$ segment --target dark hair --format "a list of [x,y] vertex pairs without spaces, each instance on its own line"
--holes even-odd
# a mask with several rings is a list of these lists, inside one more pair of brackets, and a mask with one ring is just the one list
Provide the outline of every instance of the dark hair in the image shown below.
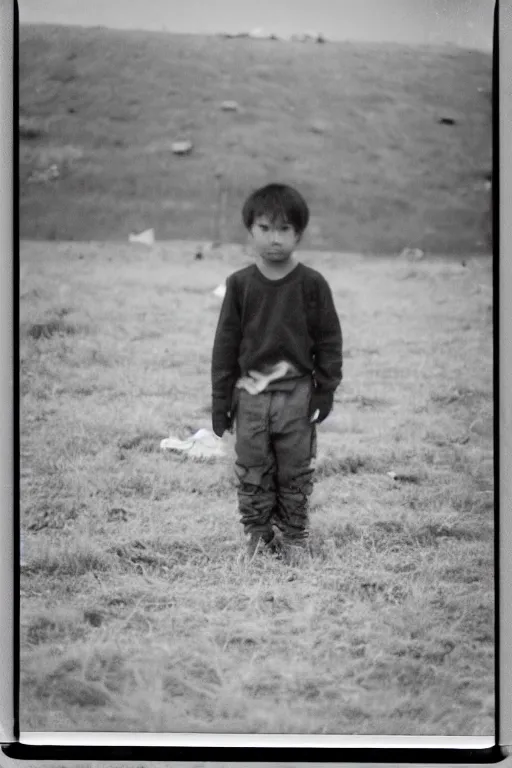
[[291,224],[298,235],[302,235],[309,221],[309,209],[306,202],[300,193],[288,185],[272,183],[255,191],[247,199],[242,210],[242,216],[245,227],[250,230],[256,218],[263,215],[267,215],[272,223],[279,221]]

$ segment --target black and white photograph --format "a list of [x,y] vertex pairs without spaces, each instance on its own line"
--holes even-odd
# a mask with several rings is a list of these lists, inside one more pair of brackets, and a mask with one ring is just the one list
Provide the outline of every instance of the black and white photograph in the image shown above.
[[19,246],[20,616],[19,725],[21,733],[237,734],[326,737],[464,738],[490,748],[496,734],[494,313],[493,118],[493,0],[294,0],[142,1],[19,0]]

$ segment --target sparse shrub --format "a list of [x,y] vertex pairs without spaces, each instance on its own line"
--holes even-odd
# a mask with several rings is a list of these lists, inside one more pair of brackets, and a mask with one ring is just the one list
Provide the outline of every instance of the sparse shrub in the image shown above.
[[30,338],[37,340],[44,338],[49,339],[55,335],[74,335],[85,330],[84,326],[77,323],[64,320],[62,316],[57,315],[56,317],[51,317],[39,323],[29,323],[22,325],[21,329],[23,334]]
[[37,148],[34,160],[36,168],[45,169],[54,164],[58,166],[60,171],[64,168],[71,168],[74,163],[84,157],[84,151],[82,147],[70,144],[54,145]]
[[50,697],[59,701],[60,706],[74,706],[84,708],[95,708],[104,707],[108,704],[112,704],[112,698],[108,691],[98,684],[96,684],[76,678],[60,679],[52,680],[48,675],[43,682],[37,689],[38,698],[44,699]]
[[345,402],[352,402],[356,404],[358,408],[365,409],[371,409],[390,405],[390,401],[384,398],[375,397],[362,395],[357,395],[357,396],[346,398]]
[[481,532],[474,526],[465,526],[454,524],[449,522],[441,523],[429,523],[420,527],[414,535],[418,542],[423,546],[433,546],[437,545],[439,540],[445,538],[451,538],[458,540],[473,541],[479,539]]
[[80,576],[90,572],[107,571],[112,568],[114,560],[105,553],[95,549],[91,545],[76,543],[64,548],[50,546],[29,560],[23,570],[27,572],[38,573],[42,575],[75,576]]
[[310,548],[313,556],[325,560],[331,560],[334,554],[341,551],[349,544],[360,539],[362,534],[361,529],[351,523],[347,523],[338,526],[334,530],[330,529],[316,529],[312,531],[310,539]]
[[45,128],[41,125],[40,121],[35,118],[19,117],[19,138],[25,140],[31,140],[41,138],[46,134]]
[[157,568],[164,566],[169,570],[176,566],[189,564],[196,565],[204,563],[209,559],[206,549],[198,542],[175,539],[160,539],[156,541],[151,539],[137,539],[124,545],[115,545],[108,550],[125,564],[136,564],[140,563]]
[[342,457],[326,456],[318,463],[316,473],[317,478],[321,479],[341,474],[356,474],[361,471],[372,472],[379,471],[380,467],[380,463],[376,457],[371,455],[364,455],[355,454]]
[[76,80],[78,76],[76,66],[72,64],[70,60],[62,62],[51,71],[49,75],[49,79],[63,84],[67,84]]
[[83,636],[84,632],[84,627],[77,621],[77,617],[71,614],[61,613],[55,610],[50,613],[42,613],[37,615],[31,619],[26,632],[27,641],[33,645],[37,645],[47,642],[53,642],[59,639],[67,638],[69,640],[76,640]]
[[159,451],[159,442],[167,436],[163,433],[143,432],[130,438],[121,439],[118,444],[120,449],[125,450],[130,450],[137,449],[145,453],[150,453]]
[[63,528],[68,521],[76,519],[79,514],[84,511],[84,505],[73,499],[64,498],[60,494],[57,498],[49,496],[42,499],[35,498],[32,504],[27,504],[25,510],[26,526],[27,530],[36,531],[46,528],[51,528],[56,529]]

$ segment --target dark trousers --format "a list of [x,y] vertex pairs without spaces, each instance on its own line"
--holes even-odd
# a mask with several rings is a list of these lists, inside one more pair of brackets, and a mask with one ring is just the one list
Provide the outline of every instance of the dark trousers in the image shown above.
[[260,535],[267,542],[272,536],[274,523],[281,531],[285,542],[304,545],[308,535],[308,505],[313,486],[314,461],[316,457],[316,427],[309,422],[308,412],[312,389],[312,383],[309,379],[299,380],[292,391],[274,391],[253,395],[239,389],[236,417],[236,459],[235,470],[237,478],[239,510],[246,535]]

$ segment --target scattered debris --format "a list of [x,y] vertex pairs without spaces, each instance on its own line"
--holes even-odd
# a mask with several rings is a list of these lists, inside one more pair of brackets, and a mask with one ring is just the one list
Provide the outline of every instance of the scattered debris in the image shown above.
[[127,510],[121,507],[114,507],[109,509],[107,513],[107,517],[109,521],[121,521],[126,522],[128,519],[128,514]]
[[422,260],[425,256],[425,252],[418,248],[404,248],[400,254],[400,258],[404,258],[410,261],[418,261]]
[[472,185],[472,188],[477,191],[483,191],[487,192],[491,191],[492,187],[492,183],[493,182],[488,179],[484,180],[480,180],[476,182]]
[[155,241],[154,230],[155,229],[151,228],[142,232],[138,234],[129,234],[129,243],[137,243],[149,246],[153,245]]
[[248,36],[253,39],[264,39],[268,37],[268,36],[264,31],[262,28],[255,28],[249,32]]
[[213,293],[216,297],[221,298],[223,299],[225,295],[226,291],[226,287],[225,283],[222,283],[214,289]]
[[40,138],[46,131],[42,127],[35,119],[28,118],[21,116],[19,118],[19,138],[28,140]]
[[284,36],[273,33],[265,32],[263,28],[256,28],[248,32],[233,33],[225,32],[218,33],[219,36],[226,39],[246,38],[257,39],[265,39],[273,41],[294,41],[305,42],[310,41],[323,44],[327,42],[326,36],[322,33],[311,31]]
[[200,458],[222,457],[226,455],[226,443],[223,439],[218,437],[212,432],[203,428],[197,431],[192,437],[187,440],[182,440],[172,436],[161,441],[160,446],[161,450],[169,450],[184,453],[193,458]]
[[408,474],[404,473],[400,474],[390,470],[387,474],[391,479],[397,482],[409,483],[414,484],[420,484],[420,477],[415,474]]
[[99,627],[103,623],[104,615],[100,611],[94,610],[85,610],[84,613],[84,620],[92,626],[95,627]]
[[227,100],[222,102],[221,107],[222,111],[232,111],[236,112],[239,111],[239,106],[237,102],[233,100]]
[[243,32],[239,33],[219,33],[221,37],[228,39],[244,38],[248,38],[249,34],[246,32]]
[[36,170],[33,171],[28,180],[29,183],[43,183],[55,180],[60,177],[60,173],[57,164],[51,164],[48,169],[42,171]]
[[311,124],[310,128],[311,132],[315,133],[316,134],[324,134],[327,130],[327,124],[324,122],[320,120],[316,120]]
[[303,33],[292,34],[290,40],[298,42],[306,42],[325,43],[326,39],[324,35],[315,31],[307,31]]
[[185,140],[183,141],[176,141],[171,144],[171,150],[173,154],[180,155],[186,155],[190,154],[193,148],[193,143],[189,140]]

